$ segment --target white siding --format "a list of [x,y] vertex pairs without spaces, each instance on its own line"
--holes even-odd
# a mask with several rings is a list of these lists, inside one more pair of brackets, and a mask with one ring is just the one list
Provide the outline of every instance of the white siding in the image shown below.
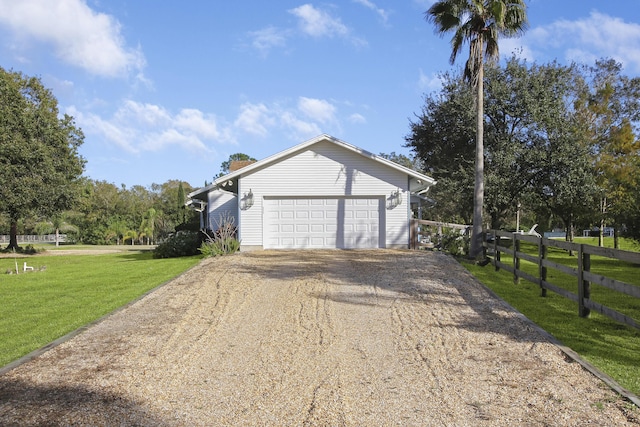
[[373,160],[335,145],[329,142],[320,142],[311,146],[307,150],[293,154],[275,163],[241,177],[241,193],[251,190],[254,195],[254,204],[251,208],[241,211],[242,246],[263,247],[263,197],[308,197],[339,196],[369,196],[373,198],[384,198],[386,202],[392,192],[399,189],[403,193],[402,204],[392,209],[385,206],[380,227],[386,227],[386,233],[380,243],[380,247],[407,246],[408,242],[407,175]]
[[235,194],[221,190],[214,190],[209,192],[208,197],[208,206],[207,227],[212,230],[217,230],[221,224],[218,224],[225,215],[230,215],[235,222],[236,226],[238,225],[238,220],[237,216],[238,208],[237,196]]

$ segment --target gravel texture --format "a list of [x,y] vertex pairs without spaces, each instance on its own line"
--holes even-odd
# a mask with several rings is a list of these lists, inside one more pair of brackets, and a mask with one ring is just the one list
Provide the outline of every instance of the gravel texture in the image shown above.
[[546,340],[531,324],[489,293],[449,256],[430,252],[377,250],[373,251],[263,251],[203,260],[197,267],[43,355],[0,376],[0,425],[245,426],[513,426],[617,426],[640,425],[639,411]]

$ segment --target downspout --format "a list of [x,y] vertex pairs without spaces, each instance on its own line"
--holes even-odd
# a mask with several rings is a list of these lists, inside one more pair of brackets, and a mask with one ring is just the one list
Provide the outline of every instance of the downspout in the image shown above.
[[407,217],[408,233],[407,248],[411,250],[411,222],[412,218],[411,211],[411,192],[410,187],[411,189],[410,181],[411,183],[411,178],[408,174],[407,177],[407,198],[406,196],[407,204]]
[[242,195],[241,188],[241,175],[237,179],[237,198],[236,196],[237,204],[237,216],[236,233],[238,242],[242,242],[241,229],[242,229],[241,225],[242,221],[242,204],[241,193]]

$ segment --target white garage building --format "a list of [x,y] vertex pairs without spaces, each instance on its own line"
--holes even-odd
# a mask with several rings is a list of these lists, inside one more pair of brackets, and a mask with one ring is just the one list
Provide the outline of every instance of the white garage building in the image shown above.
[[436,182],[431,178],[327,135],[321,135],[280,153],[243,167],[215,180],[212,184],[189,194],[189,204],[201,211],[201,227],[216,230],[223,215],[231,216],[238,228],[238,237],[241,242],[241,250],[335,248],[345,249],[368,248],[409,248],[409,234],[411,214],[410,203],[412,195],[423,194]]

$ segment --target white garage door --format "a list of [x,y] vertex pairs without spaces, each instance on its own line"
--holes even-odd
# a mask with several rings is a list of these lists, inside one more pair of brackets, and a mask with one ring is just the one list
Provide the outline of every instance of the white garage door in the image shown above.
[[380,219],[382,198],[270,198],[266,197],[264,201],[264,247],[274,249],[303,248],[379,248],[380,234]]

